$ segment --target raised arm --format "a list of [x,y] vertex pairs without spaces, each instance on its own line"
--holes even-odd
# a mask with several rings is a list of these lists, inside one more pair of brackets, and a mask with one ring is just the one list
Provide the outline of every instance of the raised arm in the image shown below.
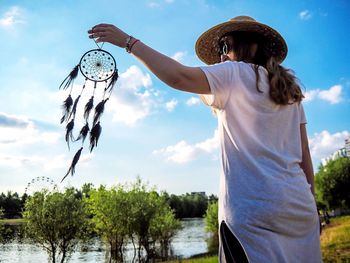
[[302,148],[302,158],[301,167],[303,170],[306,176],[308,182],[311,186],[311,191],[314,196],[314,173],[313,168],[312,161],[309,148],[307,135],[306,126],[305,124],[301,124],[300,127],[301,136]]
[[[169,57],[164,55],[148,46],[140,41],[134,42],[136,39],[131,40],[132,46],[131,53],[137,58],[162,81],[171,87],[180,90],[200,94],[210,94],[210,88],[206,77],[203,71],[198,67],[187,67]],[[108,42],[122,48],[125,48],[129,35],[113,25],[107,24],[100,24],[93,27],[93,29],[89,30],[90,38],[95,38],[97,42]]]

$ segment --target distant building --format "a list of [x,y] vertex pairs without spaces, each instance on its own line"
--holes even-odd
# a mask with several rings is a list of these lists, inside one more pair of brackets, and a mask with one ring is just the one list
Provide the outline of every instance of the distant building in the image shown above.
[[325,165],[330,161],[333,160],[335,160],[342,157],[346,157],[350,158],[350,138],[349,136],[346,140],[345,138],[345,146],[342,148],[336,151],[331,155],[328,157],[324,159],[323,158],[322,164]]
[[349,159],[350,157],[350,135],[349,138],[345,139],[345,147],[346,155]]

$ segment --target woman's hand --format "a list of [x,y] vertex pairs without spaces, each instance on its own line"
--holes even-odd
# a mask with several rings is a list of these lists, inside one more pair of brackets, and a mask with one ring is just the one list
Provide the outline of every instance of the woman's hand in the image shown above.
[[99,25],[95,25],[92,29],[88,30],[89,38],[94,38],[96,42],[108,42],[122,48],[126,48],[126,42],[129,36],[129,35],[124,32],[115,26],[110,24],[97,24]]

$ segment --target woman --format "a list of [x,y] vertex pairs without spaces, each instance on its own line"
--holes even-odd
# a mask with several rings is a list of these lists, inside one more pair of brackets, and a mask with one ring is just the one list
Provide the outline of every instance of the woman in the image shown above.
[[294,76],[280,65],[287,54],[287,46],[281,35],[269,26],[259,23],[247,16],[240,16],[213,27],[200,36],[196,44],[196,52],[199,58],[210,66],[196,67],[187,67],[156,51],[112,25],[101,24],[88,31],[91,38],[95,38],[97,42],[109,42],[123,48],[140,60],[161,80],[173,88],[202,95],[203,102],[213,108],[217,116],[221,143],[222,163],[219,198],[220,248],[219,254],[220,262],[309,262],[321,262],[318,216],[314,198],[314,189],[313,172],[305,125],[306,121],[301,101],[303,97],[301,90]]

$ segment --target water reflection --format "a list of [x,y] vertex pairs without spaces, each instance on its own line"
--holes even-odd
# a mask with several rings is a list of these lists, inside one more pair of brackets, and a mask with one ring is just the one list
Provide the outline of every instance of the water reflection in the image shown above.
[[[3,235],[2,243],[0,246],[0,262],[9,263],[44,262],[48,262],[48,254],[41,247],[30,242],[24,235],[24,228],[22,223],[17,225],[6,225]],[[204,231],[204,219],[187,219],[181,221],[183,227],[174,238],[172,242],[172,256],[181,258],[188,257],[193,255],[207,252],[207,246],[206,239],[208,238],[208,234]],[[70,257],[68,262],[86,262],[90,263],[97,262],[109,262],[109,256],[104,244],[98,237],[94,237],[84,242],[79,244],[76,250]],[[132,258],[134,257],[134,249],[131,243],[126,246],[125,257],[125,262],[132,262]]]

